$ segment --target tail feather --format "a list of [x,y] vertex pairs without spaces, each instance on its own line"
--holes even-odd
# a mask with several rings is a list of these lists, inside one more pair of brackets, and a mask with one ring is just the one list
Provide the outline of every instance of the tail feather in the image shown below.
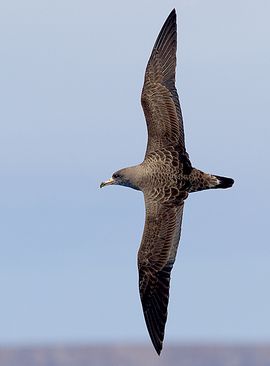
[[221,188],[223,189],[231,187],[235,181],[231,178],[225,177],[205,173],[195,168],[193,168],[191,174],[189,175],[190,183],[190,187],[188,191],[189,192],[195,192],[204,190]]
[[212,188],[223,188],[223,189],[232,187],[233,183],[234,185],[234,180],[231,178],[225,177],[214,175],[218,180],[219,181],[217,185],[214,185],[216,186]]

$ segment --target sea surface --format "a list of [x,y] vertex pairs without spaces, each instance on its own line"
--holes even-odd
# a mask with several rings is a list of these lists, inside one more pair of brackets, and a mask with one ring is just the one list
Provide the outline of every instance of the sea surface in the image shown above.
[[149,346],[139,345],[123,345],[119,344],[113,345],[102,345],[87,345],[77,346],[71,345],[8,347],[0,346],[0,366],[144,366],[179,366],[270,366],[270,344],[229,345],[215,344],[200,344],[186,345],[182,344],[166,345],[160,356],[157,356],[153,348]]

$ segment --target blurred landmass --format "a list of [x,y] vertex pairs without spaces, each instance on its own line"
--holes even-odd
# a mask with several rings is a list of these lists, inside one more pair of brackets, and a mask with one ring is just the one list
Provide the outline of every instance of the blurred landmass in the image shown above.
[[36,346],[30,347],[0,347],[0,365],[3,366],[140,366],[144,365],[151,366],[219,366],[270,366],[270,345],[182,345],[165,345],[164,349],[160,357],[156,355],[152,347],[140,345],[114,345],[54,346],[40,347]]

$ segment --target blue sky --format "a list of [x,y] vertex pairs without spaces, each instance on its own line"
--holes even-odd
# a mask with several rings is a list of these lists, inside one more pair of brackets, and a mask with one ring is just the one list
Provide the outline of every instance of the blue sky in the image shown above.
[[270,274],[269,223],[269,106],[270,60],[269,41],[270,29],[269,18],[270,4],[267,0],[218,2],[213,0],[145,1],[128,2],[117,0],[112,2],[62,1],[13,1],[0,3],[0,99],[0,176],[1,182],[0,205],[0,282],[1,296],[0,319],[0,344],[18,344],[51,342],[148,341],[138,295],[136,257],[144,222],[144,206],[142,193],[120,187],[111,187],[99,191],[99,183],[119,168],[138,163],[143,159],[146,143],[146,127],[140,103],[140,95],[146,64],[156,37],[167,15],[175,6],[178,16],[178,52],[177,85],[183,110],[187,148],[194,166],[211,173],[233,177],[235,181],[234,189],[201,192],[190,195],[185,207],[181,244],[172,276],[171,294],[166,335],[166,341],[224,341],[229,342],[270,341],[269,310],[270,306],[269,283]]

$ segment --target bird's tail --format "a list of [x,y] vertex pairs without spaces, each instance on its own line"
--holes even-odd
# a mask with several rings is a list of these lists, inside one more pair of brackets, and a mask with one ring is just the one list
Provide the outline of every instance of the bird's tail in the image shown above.
[[233,185],[234,181],[233,179],[216,175],[208,174],[194,168],[191,173],[189,177],[190,177],[190,185],[189,192],[193,192],[210,189],[214,189],[221,188],[223,189],[231,187]]
[[225,177],[214,175],[215,179],[216,177],[218,181],[216,185],[213,187],[211,188],[222,188],[224,189],[232,187],[233,183],[234,185],[234,180],[231,178]]

